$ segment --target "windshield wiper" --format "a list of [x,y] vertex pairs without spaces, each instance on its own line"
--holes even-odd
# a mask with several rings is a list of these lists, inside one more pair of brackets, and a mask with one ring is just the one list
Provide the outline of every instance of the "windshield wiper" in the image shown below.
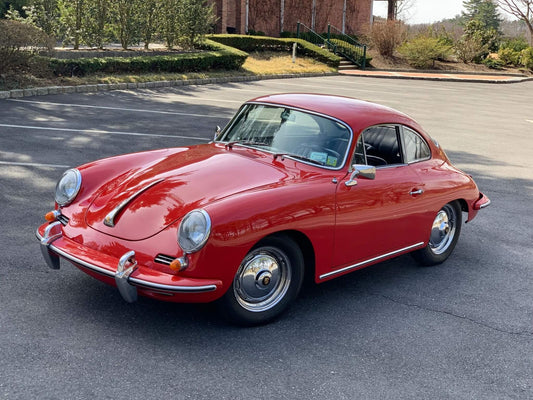
[[232,141],[228,142],[225,146],[227,148],[232,149],[233,146],[237,144],[239,145],[258,146],[271,146],[267,143],[255,141],[251,141],[241,140],[239,141]]
[[273,156],[275,161],[278,157],[285,158],[283,157],[288,157],[296,159],[302,161],[322,166],[326,165],[325,163],[317,160],[312,159],[302,156],[296,155],[289,153],[274,153]]

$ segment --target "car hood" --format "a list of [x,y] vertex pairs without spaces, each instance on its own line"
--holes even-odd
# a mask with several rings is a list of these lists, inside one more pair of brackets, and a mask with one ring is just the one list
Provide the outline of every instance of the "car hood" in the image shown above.
[[154,235],[181,218],[191,210],[204,207],[223,198],[267,186],[283,184],[289,177],[281,165],[275,165],[271,157],[266,157],[248,149],[227,149],[223,146],[209,144],[176,149],[143,165],[141,169],[132,169],[104,183],[86,211],[85,220],[90,227],[109,235],[128,240],[141,240]]

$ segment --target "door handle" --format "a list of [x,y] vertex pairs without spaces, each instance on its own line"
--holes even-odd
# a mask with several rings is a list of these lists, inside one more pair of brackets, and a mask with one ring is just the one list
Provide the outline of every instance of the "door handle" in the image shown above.
[[409,192],[409,193],[411,196],[418,195],[424,194],[422,193],[425,192],[421,189],[417,189],[419,190],[414,190]]

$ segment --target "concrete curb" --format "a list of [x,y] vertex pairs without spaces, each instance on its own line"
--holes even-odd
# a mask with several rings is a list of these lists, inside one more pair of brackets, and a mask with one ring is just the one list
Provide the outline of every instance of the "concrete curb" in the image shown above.
[[435,73],[436,72],[386,70],[374,70],[370,71],[362,70],[349,70],[339,72],[341,75],[357,77],[365,77],[387,79],[423,80],[446,82],[484,83],[495,84],[506,84],[519,83],[533,80],[533,77],[514,74],[500,74],[478,73],[464,72],[466,73],[448,71]]
[[233,83],[274,79],[284,79],[308,77],[331,76],[339,75],[335,72],[330,73],[313,73],[272,75],[250,76],[239,76],[210,78],[183,80],[146,82],[128,83],[96,84],[72,86],[56,86],[21,89],[15,89],[7,91],[0,91],[0,99],[6,99],[69,93],[89,93],[118,90],[147,89],[165,87],[172,87],[194,85],[216,84],[225,83]]
[[[514,74],[498,74],[445,71],[439,72],[387,70],[349,70],[329,73],[277,74],[256,76],[237,76],[183,80],[128,83],[96,84],[72,86],[58,86],[17,89],[6,91],[0,91],[0,99],[5,99],[71,93],[88,93],[118,90],[149,89],[154,88],[227,83],[233,83],[264,80],[343,75],[347,76],[389,79],[428,80],[446,82],[459,82],[501,84],[519,83],[533,80],[533,77]],[[508,79],[488,79],[492,77],[508,77]],[[472,76],[472,78],[459,78],[460,75]],[[420,76],[409,76],[415,72]],[[395,75],[386,75],[382,73],[389,73]],[[488,78],[478,78],[483,76]],[[428,74],[425,76],[419,75]]]

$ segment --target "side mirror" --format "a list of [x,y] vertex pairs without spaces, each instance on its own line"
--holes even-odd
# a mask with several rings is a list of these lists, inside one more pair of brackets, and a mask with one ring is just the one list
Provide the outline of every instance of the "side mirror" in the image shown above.
[[221,127],[217,125],[215,131],[214,139],[216,140],[219,135],[221,132]]
[[351,187],[357,185],[356,178],[368,179],[372,180],[375,179],[376,169],[374,166],[364,165],[360,165],[356,164],[352,166],[353,171],[351,175],[349,180],[345,182],[346,187]]

